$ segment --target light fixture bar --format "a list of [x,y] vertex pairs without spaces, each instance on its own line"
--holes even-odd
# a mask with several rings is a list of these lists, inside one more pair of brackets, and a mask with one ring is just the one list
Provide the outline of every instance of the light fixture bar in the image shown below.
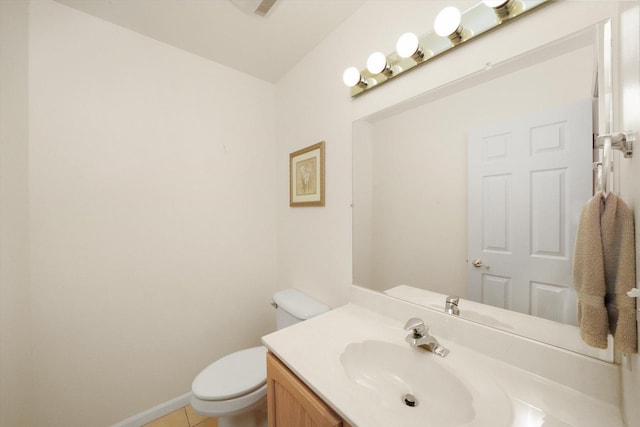
[[352,73],[353,77],[347,84],[350,88],[350,96],[355,97],[401,75],[405,72],[418,66],[426,63],[456,47],[464,44],[482,35],[529,13],[543,5],[551,2],[551,0],[484,0],[461,13],[454,8],[445,8],[438,16],[438,21],[434,23],[435,30],[419,36],[411,33],[405,33],[398,40],[395,51],[385,56],[379,53],[375,53],[370,56],[369,67],[361,70],[357,79],[357,69]]

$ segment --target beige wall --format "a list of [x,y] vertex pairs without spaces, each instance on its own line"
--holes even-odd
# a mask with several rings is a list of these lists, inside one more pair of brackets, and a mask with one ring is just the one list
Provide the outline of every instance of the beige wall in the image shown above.
[[0,426],[31,425],[32,378],[31,365],[31,325],[29,300],[28,265],[28,129],[27,82],[28,6],[26,2],[5,0],[0,0]]
[[37,425],[64,426],[109,425],[190,391],[191,381],[201,369],[226,353],[259,344],[261,336],[275,328],[269,300],[275,288],[275,147],[274,86],[51,1],[41,0],[30,3],[29,78],[29,172],[31,291],[35,385]]

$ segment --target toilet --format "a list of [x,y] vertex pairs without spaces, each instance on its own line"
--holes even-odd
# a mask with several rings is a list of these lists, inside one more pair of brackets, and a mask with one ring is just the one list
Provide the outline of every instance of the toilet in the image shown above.
[[[192,384],[191,404],[195,412],[203,416],[218,418],[218,427],[267,427],[266,406],[266,355],[267,349],[263,346],[257,346],[227,355],[209,365],[197,375]],[[277,330],[329,311],[329,307],[295,289],[291,288],[275,292],[272,304],[275,308]]]

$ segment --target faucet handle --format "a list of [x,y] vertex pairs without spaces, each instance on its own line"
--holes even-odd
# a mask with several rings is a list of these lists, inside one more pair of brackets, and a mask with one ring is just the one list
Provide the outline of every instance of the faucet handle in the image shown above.
[[405,323],[404,329],[408,331],[413,330],[414,336],[421,337],[427,333],[428,329],[425,325],[423,320],[418,318],[411,318]]

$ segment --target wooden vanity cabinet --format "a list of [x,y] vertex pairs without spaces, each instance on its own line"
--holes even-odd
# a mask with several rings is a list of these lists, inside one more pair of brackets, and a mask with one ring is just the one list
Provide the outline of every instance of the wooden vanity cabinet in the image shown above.
[[343,420],[272,353],[267,352],[267,375],[268,427],[352,427]]

